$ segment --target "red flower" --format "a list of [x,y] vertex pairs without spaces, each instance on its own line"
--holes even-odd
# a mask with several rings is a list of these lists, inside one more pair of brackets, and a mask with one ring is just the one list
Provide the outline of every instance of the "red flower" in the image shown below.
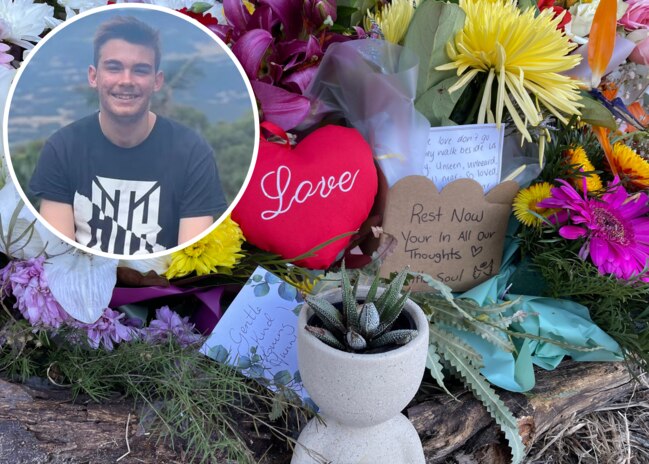
[[538,0],[537,5],[540,11],[547,9],[552,9],[554,12],[554,18],[558,17],[562,12],[566,12],[563,17],[557,26],[558,30],[564,31],[565,26],[571,21],[571,15],[569,11],[560,6],[554,4],[554,0]]
[[209,28],[212,26],[218,25],[218,20],[210,14],[197,13],[185,7],[176,11],[178,11],[196,20],[203,25]]

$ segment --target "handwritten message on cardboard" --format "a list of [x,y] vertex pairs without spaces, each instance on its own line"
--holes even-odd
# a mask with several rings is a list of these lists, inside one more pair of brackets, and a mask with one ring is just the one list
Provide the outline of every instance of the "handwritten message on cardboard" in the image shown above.
[[302,300],[296,289],[259,266],[228,308],[200,350],[203,354],[223,362],[226,354],[232,364],[239,366],[244,374],[256,378],[262,377],[271,381],[280,380],[305,398],[306,396],[298,376],[297,349],[297,322]]
[[[408,176],[396,183],[389,191],[382,230],[397,239],[397,250],[387,257],[381,270],[383,276],[387,276],[390,272],[399,271],[408,264],[413,271],[423,272],[444,283],[456,291],[465,291],[486,280],[499,272],[506,230],[512,201],[518,190],[518,185],[512,181],[502,183],[485,195],[482,187],[475,180],[461,179],[451,182],[440,193],[431,180],[423,176]],[[413,289],[426,289],[426,284],[414,282]]]
[[504,125],[499,130],[495,124],[456,125],[454,126],[434,127],[430,129],[422,174],[431,179],[440,190],[449,183],[457,179],[467,178],[476,180],[487,192],[500,182],[504,133]]

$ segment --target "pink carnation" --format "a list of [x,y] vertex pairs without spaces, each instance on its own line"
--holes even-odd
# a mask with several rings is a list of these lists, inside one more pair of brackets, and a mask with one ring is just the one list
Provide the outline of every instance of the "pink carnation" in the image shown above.
[[589,257],[602,275],[610,274],[625,280],[641,275],[643,281],[649,281],[649,275],[645,273],[649,264],[649,219],[646,215],[649,211],[649,197],[644,193],[638,193],[630,196],[616,177],[609,187],[609,191],[599,198],[588,198],[585,183],[583,196],[567,182],[560,180],[561,186],[552,189],[550,198],[538,203],[539,207],[561,209],[560,222],[569,222],[559,228],[559,234],[564,238],[569,240],[586,239],[578,254],[582,260]]
[[16,302],[14,307],[18,309],[31,325],[46,328],[59,328],[63,322],[69,320],[69,316],[54,298],[50,291],[44,275],[43,265],[45,257],[31,258],[26,261],[14,261],[8,264],[0,273],[0,282],[6,294],[15,296]]

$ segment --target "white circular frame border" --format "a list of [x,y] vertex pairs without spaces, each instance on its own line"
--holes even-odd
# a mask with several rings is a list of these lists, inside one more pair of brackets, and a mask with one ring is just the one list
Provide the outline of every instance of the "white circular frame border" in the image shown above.
[[[45,227],[63,241],[85,252],[107,258],[123,260],[143,260],[162,257],[169,255],[199,241],[210,233],[224,221],[231,213],[243,195],[251,179],[258,155],[260,131],[259,124],[259,114],[251,84],[241,64],[227,45],[212,31],[192,18],[171,8],[151,4],[131,3],[123,3],[92,8],[62,23],[53,29],[30,50],[29,54],[18,69],[10,87],[2,120],[4,157],[12,180],[25,205]],[[208,229],[189,241],[167,250],[147,254],[127,255],[117,255],[89,248],[74,241],[61,233],[44,220],[28,199],[17,179],[10,156],[8,137],[8,126],[9,112],[15,90],[25,68],[42,45],[66,27],[78,20],[94,14],[106,11],[113,11],[127,9],[152,10],[175,16],[200,29],[220,47],[226,53],[237,68],[242,79],[246,86],[252,106],[254,130],[254,143],[252,156],[246,177],[237,195],[227,209]]]

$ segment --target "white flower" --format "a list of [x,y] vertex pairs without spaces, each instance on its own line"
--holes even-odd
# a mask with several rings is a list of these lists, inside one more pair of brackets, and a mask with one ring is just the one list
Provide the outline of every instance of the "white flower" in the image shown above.
[[76,16],[77,11],[79,13],[98,7],[107,5],[105,0],[57,0],[58,4],[64,7],[66,12],[66,20]]
[[54,7],[41,3],[35,3],[31,0],[0,0],[0,39],[8,41],[25,48],[33,48],[32,42],[37,42],[40,40],[39,35],[46,29],[51,29],[62,22],[54,17]]
[[82,322],[90,324],[98,320],[109,305],[116,282],[116,276],[117,260],[92,255],[77,250],[48,258],[44,265],[44,271],[51,293],[64,310],[72,317]]
[[[12,257],[23,259],[33,258],[43,251],[44,247],[39,235],[32,225],[36,220],[33,215],[27,207],[25,207],[12,181],[8,178],[5,185],[0,191],[0,252]],[[12,227],[9,226],[14,216],[14,222]]]
[[[594,0],[589,3],[576,3],[568,10],[572,16],[571,22],[565,26],[565,33],[577,43],[586,43],[585,37],[589,35],[595,12],[599,4],[599,0]],[[624,14],[628,6],[623,0],[617,0],[617,19],[619,20]]]
[[[4,112],[6,102],[11,84],[16,73],[15,69],[0,66],[0,120]],[[0,125],[0,144],[1,146],[2,136],[3,134],[1,124]],[[0,147],[0,152],[2,152],[2,148]]]

